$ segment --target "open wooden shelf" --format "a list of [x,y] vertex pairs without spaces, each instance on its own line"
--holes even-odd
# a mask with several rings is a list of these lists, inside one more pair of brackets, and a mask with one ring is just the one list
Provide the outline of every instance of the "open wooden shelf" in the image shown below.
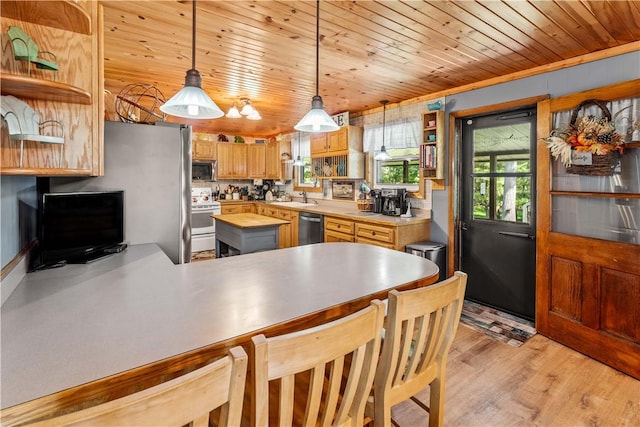
[[3,95],[12,95],[18,98],[22,98],[48,100],[89,105],[92,103],[92,98],[90,93],[82,89],[62,83],[48,80],[44,80],[21,75],[9,74],[3,73],[0,77],[1,91]]
[[80,6],[70,1],[28,1],[2,0],[2,14],[4,17],[74,32],[87,35],[92,34],[91,18]]

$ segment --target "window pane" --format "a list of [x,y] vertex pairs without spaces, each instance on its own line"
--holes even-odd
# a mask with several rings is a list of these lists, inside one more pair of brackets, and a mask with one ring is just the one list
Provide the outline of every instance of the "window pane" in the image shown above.
[[474,177],[473,210],[473,219],[486,219],[522,223],[529,223],[531,218],[531,177],[499,177],[495,178],[483,177]]
[[530,166],[529,162],[530,154],[530,141],[531,123],[520,123],[511,125],[491,127],[482,129],[476,129],[473,134],[474,148],[474,173],[505,172],[505,165],[515,162],[515,170],[518,172],[530,172]]
[[552,230],[556,232],[615,241],[640,244],[640,199],[615,198],[599,198],[560,196],[552,196]]
[[386,161],[376,161],[376,183],[381,184],[418,185],[419,181],[419,148],[406,148],[408,149],[387,150],[393,159]]

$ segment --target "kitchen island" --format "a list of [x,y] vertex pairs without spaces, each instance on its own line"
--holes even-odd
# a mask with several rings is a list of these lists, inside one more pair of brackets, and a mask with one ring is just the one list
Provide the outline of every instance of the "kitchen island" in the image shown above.
[[174,266],[157,245],[133,245],[123,252],[89,265],[72,265],[27,275],[2,307],[1,425],[12,426],[110,400],[170,379],[221,357],[230,347],[247,344],[252,336],[261,333],[271,336],[311,327],[349,314],[367,306],[372,299],[384,299],[390,289],[408,289],[431,284],[438,278],[438,267],[424,258],[371,245],[348,243],[323,243]]
[[278,248],[279,240],[279,227],[290,222],[285,220],[249,213],[237,213],[233,214],[211,215],[216,221],[216,235],[215,246],[216,258],[219,258],[235,254],[239,255],[268,250],[273,250]]

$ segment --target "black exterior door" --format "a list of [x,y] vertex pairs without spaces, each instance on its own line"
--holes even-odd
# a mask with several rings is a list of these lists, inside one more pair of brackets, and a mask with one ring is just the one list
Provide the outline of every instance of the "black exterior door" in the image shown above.
[[535,107],[516,111],[462,119],[462,157],[461,240],[460,261],[461,269],[469,275],[466,298],[530,319],[535,317],[535,154],[536,126]]

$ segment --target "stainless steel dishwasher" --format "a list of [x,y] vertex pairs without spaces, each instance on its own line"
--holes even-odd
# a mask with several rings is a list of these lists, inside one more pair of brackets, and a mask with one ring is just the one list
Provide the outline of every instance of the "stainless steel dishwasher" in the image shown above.
[[301,211],[299,214],[299,245],[305,245],[315,243],[320,243],[324,241],[324,226],[323,215],[309,212]]

